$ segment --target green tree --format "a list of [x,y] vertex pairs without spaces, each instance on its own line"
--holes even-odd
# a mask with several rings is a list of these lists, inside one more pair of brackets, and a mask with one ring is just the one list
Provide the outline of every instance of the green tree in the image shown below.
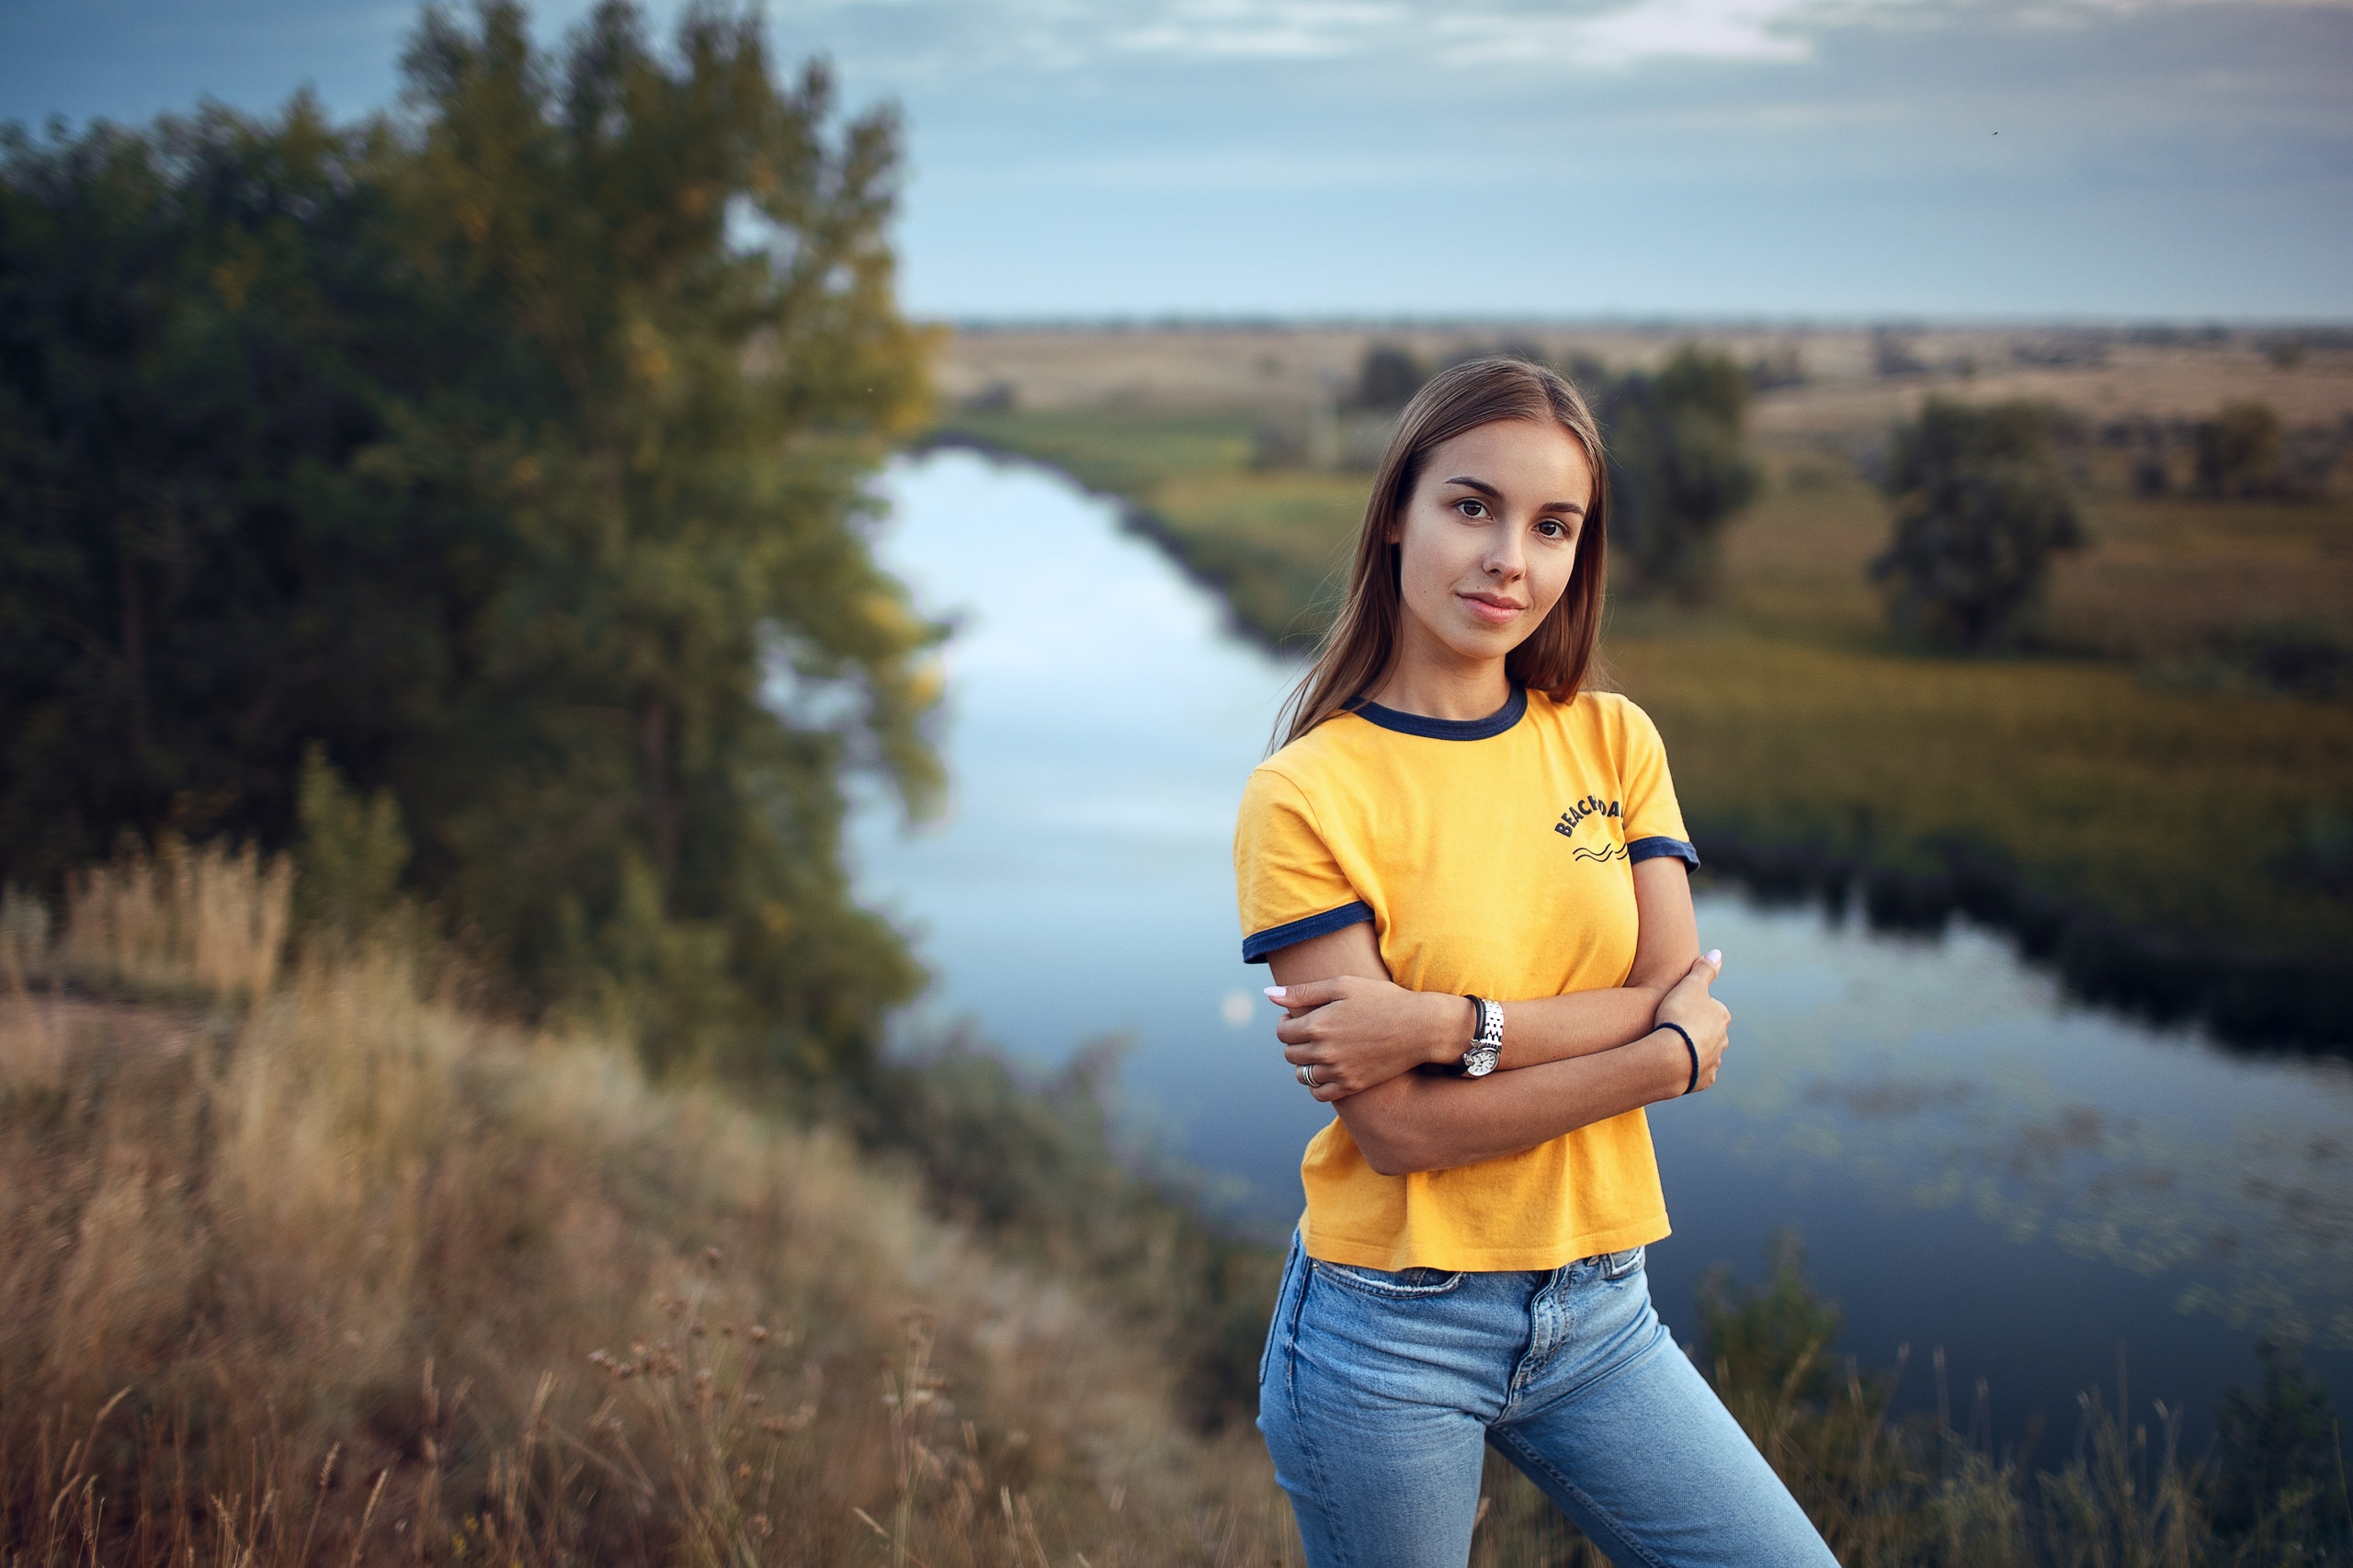
[[1388,413],[1400,412],[1428,379],[1428,371],[1410,350],[1397,345],[1376,343],[1367,347],[1360,363],[1352,402],[1358,407]]
[[2019,634],[2038,602],[2053,553],[2080,547],[2086,539],[2079,512],[2052,448],[2050,410],[2039,404],[2017,401],[1981,406],[1932,396],[1916,419],[1896,427],[1885,488],[1894,501],[1894,527],[1890,547],[1870,567],[1874,579],[1888,585],[1889,613],[1896,625],[1940,644],[1971,653],[1987,651]]
[[1612,379],[1587,367],[1577,378],[1585,387],[1600,389],[1595,404],[1610,454],[1612,558],[1629,568],[1628,585],[1637,592],[1669,595],[1688,602],[1704,598],[1715,588],[1722,527],[1756,494],[1758,472],[1745,445],[1745,424],[1751,386],[1746,373],[1732,358],[1720,352],[1686,345],[1655,374],[1637,372]]
[[404,61],[409,90],[399,116],[338,130],[301,100],[268,125],[224,113],[39,142],[11,131],[0,169],[0,850],[11,874],[52,879],[129,827],[292,839],[303,749],[321,742],[362,796],[388,790],[413,848],[405,880],[547,1005],[600,1007],[661,1062],[827,1074],[870,1055],[883,1011],[920,980],[896,933],[852,903],[839,851],[845,767],[877,770],[919,809],[938,781],[921,722],[938,692],[930,627],[871,559],[861,526],[872,467],[924,415],[923,337],[897,313],[888,244],[898,136],[887,111],[842,121],[822,69],[779,85],[756,23],[695,8],[661,51],[628,5],[608,4],[553,57],[534,50],[518,6],[487,4],[471,26],[429,10]]
[[342,940],[358,937],[393,912],[411,848],[391,790],[381,788],[368,801],[350,789],[332,766],[322,745],[314,743],[303,754],[297,788],[297,924],[303,931]]
[[[138,134],[108,127],[37,146],[13,127],[0,142],[0,852],[17,873],[54,882],[67,865],[108,852],[120,828],[246,831],[290,824],[302,726],[290,724],[295,687],[313,687],[314,711],[383,694],[384,680],[355,681],[351,653],[361,648],[373,673],[427,670],[435,660],[433,627],[412,614],[438,517],[414,518],[408,550],[395,548],[396,522],[352,473],[354,458],[382,431],[389,399],[380,354],[415,301],[377,234],[390,217],[365,168],[379,149],[368,134],[335,131],[299,98],[278,125],[261,127],[215,110]],[[342,757],[380,758],[327,730]]]
[[2277,411],[2263,401],[2241,401],[2222,404],[2213,418],[2200,421],[2195,428],[2197,477],[2200,491],[2214,497],[2256,495],[2279,489],[2284,444],[2283,427]]

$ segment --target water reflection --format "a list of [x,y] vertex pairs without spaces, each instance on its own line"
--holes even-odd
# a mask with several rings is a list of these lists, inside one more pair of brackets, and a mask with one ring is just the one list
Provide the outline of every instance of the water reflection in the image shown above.
[[1227,1196],[1263,1218],[1295,1205],[1297,1152],[1325,1117],[1305,1096],[1269,1094],[1273,1010],[1257,994],[1265,975],[1239,962],[1230,863],[1233,816],[1241,781],[1258,760],[1290,671],[1223,632],[1220,607],[1171,569],[1155,546],[1118,528],[1110,510],[1051,473],[950,450],[901,466],[890,480],[897,512],[882,551],[928,610],[955,616],[961,628],[947,650],[952,804],[941,825],[903,836],[885,810],[862,814],[854,841],[867,893],[915,925],[938,983],[909,1026],[917,1032],[961,1016],[1015,1052],[1057,1060],[1088,1040],[1117,1033],[1132,1042],[1122,1085],[1134,1110],[1187,1159],[1230,1178]]
[[[1721,891],[1701,897],[1702,936],[1730,956],[1722,992],[1738,1015],[1735,1052],[1717,1090],[1653,1114],[1677,1234],[1652,1259],[1658,1301],[1686,1337],[1700,1272],[1721,1258],[1751,1269],[1777,1226],[1802,1232],[1819,1281],[1848,1309],[1848,1348],[1888,1361],[1898,1341],[1945,1346],[1962,1407],[1977,1376],[1992,1384],[1997,1426],[2036,1409],[2064,1426],[2076,1387],[2114,1369],[2120,1340],[2134,1358],[2134,1388],[2183,1402],[2203,1426],[2225,1382],[2251,1378],[2253,1337],[2268,1333],[2306,1344],[2344,1396],[2353,1379],[2353,1073],[2343,1061],[2253,1061],[2073,1005],[1994,937],[1962,929],[1936,941],[1869,935],[1806,911],[1756,909]],[[888,482],[897,510],[882,549],[927,608],[961,619],[949,653],[953,805],[942,824],[910,835],[873,806],[853,826],[863,889],[915,927],[938,983],[906,1023],[916,1033],[961,1018],[1016,1052],[1049,1062],[1108,1033],[1131,1040],[1122,1095],[1164,1146],[1221,1179],[1215,1201],[1272,1233],[1296,1215],[1298,1152],[1326,1114],[1293,1085],[1273,1043],[1262,971],[1238,963],[1229,857],[1233,808],[1294,672],[1222,631],[1221,609],[1102,506],[1046,472],[946,451],[899,466]]]

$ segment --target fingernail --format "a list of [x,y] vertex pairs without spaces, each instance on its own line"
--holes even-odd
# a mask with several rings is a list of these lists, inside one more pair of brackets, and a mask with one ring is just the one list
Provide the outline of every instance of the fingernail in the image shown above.
[[1271,1000],[1279,1002],[1287,995],[1287,988],[1278,985],[1264,988],[1264,994]]
[[1706,956],[1711,963],[1719,967],[1722,965],[1722,954],[1721,949],[1711,949]]

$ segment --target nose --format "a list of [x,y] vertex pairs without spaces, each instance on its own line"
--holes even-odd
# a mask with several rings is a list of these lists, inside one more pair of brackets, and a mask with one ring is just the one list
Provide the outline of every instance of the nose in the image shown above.
[[1483,562],[1483,570],[1488,576],[1503,583],[1515,582],[1524,575],[1525,566],[1524,551],[1518,530],[1513,528],[1496,530],[1501,537],[1493,541]]

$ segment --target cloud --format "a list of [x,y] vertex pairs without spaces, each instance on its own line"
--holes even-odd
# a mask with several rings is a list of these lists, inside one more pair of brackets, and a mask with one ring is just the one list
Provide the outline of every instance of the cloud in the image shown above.
[[1653,58],[1803,59],[1810,51],[1805,39],[1787,24],[1814,7],[1816,0],[1638,0],[1633,4],[1581,15],[1542,16],[1472,11],[1437,18],[1436,30],[1444,40],[1438,58],[1450,64],[1624,65]]
[[[1819,6],[1823,0],[1638,0],[1597,6],[1472,0],[1468,5],[1434,5],[1426,0],[1163,0],[1126,9],[1126,20],[1098,35],[1098,47],[1121,54],[1203,62],[1251,61],[1336,61],[1383,56],[1421,60],[1444,67],[1618,65],[1659,57],[1795,59],[1807,53],[1805,40],[1783,23]],[[1074,57],[1091,52],[1066,30],[1062,38]]]
[[1172,0],[1157,12],[1111,33],[1110,43],[1123,51],[1203,60],[1305,60],[1342,58],[1357,54],[1415,25],[1414,8],[1396,0]]
[[1654,58],[1796,59],[1808,52],[1803,33],[1792,25],[1833,4],[1871,6],[1925,3],[1919,0],[1143,0],[1094,6],[1067,0],[995,0],[961,7],[918,0],[837,0],[824,11],[834,24],[892,55],[900,74],[918,61],[924,71],[968,72],[980,62],[1017,71],[1068,73],[1120,63],[1209,66],[1380,62],[1448,71],[1484,71],[1498,66],[1615,66]]
[[1619,69],[1654,61],[1795,62],[1813,58],[1824,36],[1855,26],[1991,25],[2022,30],[2197,7],[2347,9],[2353,0],[835,0],[821,13],[879,43],[886,37],[904,71],[911,57],[954,74],[979,65],[1064,74],[1125,63],[1216,67],[1377,63],[1447,71]]

